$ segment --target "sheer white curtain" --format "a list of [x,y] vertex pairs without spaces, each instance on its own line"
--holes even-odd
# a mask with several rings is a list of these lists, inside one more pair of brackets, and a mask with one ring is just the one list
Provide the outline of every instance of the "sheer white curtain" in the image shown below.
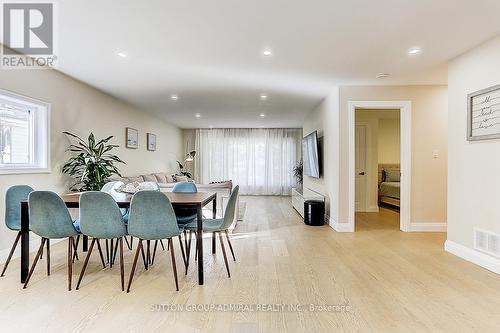
[[208,183],[214,181],[232,180],[240,186],[240,193],[255,195],[289,195],[296,182],[292,170],[300,156],[302,133],[302,129],[197,129],[195,143],[197,153],[195,167],[195,176],[198,183]]

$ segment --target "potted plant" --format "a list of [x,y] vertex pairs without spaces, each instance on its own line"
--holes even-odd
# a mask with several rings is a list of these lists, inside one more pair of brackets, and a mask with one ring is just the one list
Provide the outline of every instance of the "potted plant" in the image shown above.
[[185,169],[183,164],[180,163],[180,161],[177,161],[178,165],[178,174],[176,175],[184,176],[188,177],[190,179],[192,178],[192,174]]
[[293,172],[297,182],[297,189],[300,193],[302,191],[303,177],[303,163],[302,161],[298,161],[293,169]]
[[96,141],[94,135],[91,131],[86,141],[74,134],[65,131],[64,134],[71,139],[76,139],[75,143],[70,144],[67,150],[73,156],[62,166],[62,173],[71,176],[74,181],[70,188],[72,191],[99,191],[108,179],[114,175],[121,176],[116,164],[119,163],[125,163],[117,156],[110,152],[119,145],[109,144],[109,141],[114,137],[112,136]]

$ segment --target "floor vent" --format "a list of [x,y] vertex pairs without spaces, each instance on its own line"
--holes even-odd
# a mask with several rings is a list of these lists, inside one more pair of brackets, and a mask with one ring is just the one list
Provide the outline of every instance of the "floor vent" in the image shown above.
[[500,258],[500,235],[487,231],[480,229],[474,228],[474,248],[478,250],[489,254]]

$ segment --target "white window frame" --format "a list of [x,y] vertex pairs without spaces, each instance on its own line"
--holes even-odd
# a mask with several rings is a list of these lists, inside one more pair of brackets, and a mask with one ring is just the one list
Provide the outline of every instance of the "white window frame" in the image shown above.
[[0,174],[17,174],[40,173],[51,173],[50,154],[50,122],[51,104],[46,102],[0,89],[0,98],[16,104],[21,105],[34,110],[32,115],[33,119],[32,123],[33,127],[32,131],[33,137],[32,157],[33,161],[29,164],[14,164],[4,165],[0,164]]

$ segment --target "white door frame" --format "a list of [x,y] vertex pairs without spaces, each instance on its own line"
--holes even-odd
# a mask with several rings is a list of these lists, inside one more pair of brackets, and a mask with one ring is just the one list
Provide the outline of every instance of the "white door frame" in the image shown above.
[[349,230],[355,231],[355,113],[356,109],[400,109],[401,155],[400,162],[401,178],[400,201],[400,230],[406,232],[410,230],[410,216],[411,174],[411,101],[348,101],[348,153],[349,181],[348,194],[349,192],[349,207],[348,218]]

